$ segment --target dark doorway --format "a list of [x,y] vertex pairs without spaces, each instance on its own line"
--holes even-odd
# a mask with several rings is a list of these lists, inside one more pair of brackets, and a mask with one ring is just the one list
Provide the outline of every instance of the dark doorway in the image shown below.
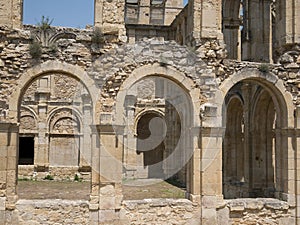
[[164,150],[163,135],[163,125],[160,121],[154,119],[160,118],[159,116],[153,113],[150,113],[145,115],[139,120],[137,130],[138,139],[137,140],[137,154],[143,153],[143,163],[144,167],[148,169],[148,174],[147,178],[157,178],[164,179],[163,164],[163,154]]
[[21,165],[33,165],[34,163],[34,137],[20,137],[19,140],[19,159],[18,164]]

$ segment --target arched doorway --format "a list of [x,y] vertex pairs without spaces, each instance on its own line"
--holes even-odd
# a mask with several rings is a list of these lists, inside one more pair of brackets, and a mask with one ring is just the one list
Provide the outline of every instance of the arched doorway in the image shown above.
[[286,105],[282,104],[275,90],[258,81],[249,79],[241,81],[234,85],[227,94],[225,100],[225,104],[226,116],[223,121],[226,126],[225,136],[223,144],[223,192],[224,198],[259,197],[276,197],[281,198],[282,194],[287,192],[286,187],[287,167],[285,157],[287,146],[281,131],[286,125]]
[[139,120],[137,126],[137,151],[136,149],[138,155],[142,154],[142,161],[145,173],[144,176],[146,178],[159,178],[164,179],[163,164],[164,154],[165,150],[165,146],[164,142],[162,138],[163,137],[165,128],[163,123],[159,122],[160,117],[156,114],[152,113],[149,113],[142,116]]
[[[40,76],[35,80],[29,83],[20,99],[21,109],[19,112],[20,130],[19,147],[19,156],[30,157],[32,154],[30,166],[20,165],[18,172],[23,177],[40,180],[47,176],[59,180],[73,180],[76,175],[81,176],[81,167],[90,168],[83,175],[85,179],[90,180],[90,170],[91,159],[90,152],[86,152],[82,144],[84,141],[90,143],[90,139],[89,134],[82,134],[83,126],[82,118],[85,114],[85,120],[91,124],[92,118],[87,116],[91,114],[91,109],[83,107],[87,90],[81,82],[74,78],[62,73],[50,72]],[[21,164],[26,159],[18,158]],[[30,155],[26,153],[34,152]]]
[[[149,122],[155,118],[159,118],[165,121],[165,136],[156,146],[163,150],[163,158],[160,151],[157,151],[157,159],[163,159],[163,163],[157,163],[159,170],[163,172],[159,177],[170,178],[174,178],[185,186],[187,191],[187,196],[200,194],[198,180],[199,182],[200,170],[198,167],[193,167],[194,160],[193,156],[195,145],[194,147],[193,136],[198,134],[193,133],[193,126],[199,125],[199,116],[196,116],[194,110],[199,110],[201,102],[200,92],[195,89],[193,82],[184,75],[170,67],[166,68],[156,64],[141,67],[135,70],[132,76],[128,77],[122,85],[116,99],[116,114],[114,123],[119,126],[124,125],[125,134],[123,139],[124,147],[122,157],[123,179],[123,184],[127,185],[127,181],[133,179],[138,179],[140,167],[144,168],[144,160],[139,160],[139,156],[148,156],[138,150],[139,146],[146,146],[141,144],[143,139],[137,140],[143,132],[140,132],[142,126],[146,126],[149,132]],[[153,160],[150,164],[157,161]],[[156,133],[158,129],[155,129]]]

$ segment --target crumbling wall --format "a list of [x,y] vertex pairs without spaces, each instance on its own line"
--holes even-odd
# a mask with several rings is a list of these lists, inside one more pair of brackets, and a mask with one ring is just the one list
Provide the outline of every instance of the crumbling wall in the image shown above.
[[201,224],[200,213],[200,209],[197,204],[193,204],[193,203],[186,199],[177,199],[179,200],[171,199],[146,199],[144,200],[140,200],[124,201],[123,203],[122,216],[121,221],[125,224],[131,224],[135,225],[142,224],[158,224],[162,225],[175,224],[188,224],[199,225]]
[[[89,212],[88,201],[82,201],[78,200],[74,201],[68,200],[48,200],[18,200],[16,207],[17,216],[19,224],[26,225],[36,225],[45,224],[54,225],[58,224],[71,225],[89,225]],[[18,224],[16,222],[11,224]]]

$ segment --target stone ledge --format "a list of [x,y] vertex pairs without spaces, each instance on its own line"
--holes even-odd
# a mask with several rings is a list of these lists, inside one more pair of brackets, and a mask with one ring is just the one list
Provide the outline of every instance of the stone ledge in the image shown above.
[[78,205],[85,207],[85,206],[88,207],[89,205],[89,201],[81,200],[70,200],[52,199],[33,200],[28,200],[20,199],[22,200],[18,200],[16,204],[18,206],[22,206],[31,205],[35,207],[49,207],[61,205],[69,205],[73,206]]
[[264,208],[269,209],[278,210],[285,211],[283,210],[288,210],[290,207],[288,203],[287,202],[276,199],[266,198],[258,198],[254,199],[247,198],[243,199],[239,199],[225,200],[227,206],[230,210],[232,212],[236,211],[255,210],[260,210]]

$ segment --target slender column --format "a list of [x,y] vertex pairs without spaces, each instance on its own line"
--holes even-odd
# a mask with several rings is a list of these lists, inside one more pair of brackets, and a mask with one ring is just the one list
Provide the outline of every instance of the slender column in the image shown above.
[[123,158],[124,166],[126,169],[126,177],[139,177],[138,171],[139,171],[137,167],[138,165],[138,161],[142,162],[140,166],[142,169],[143,165],[143,160],[138,160],[137,162],[137,157],[142,157],[142,154],[139,155],[141,156],[137,156],[137,151],[136,153],[137,148],[136,131],[134,130],[135,116],[135,108],[134,104],[136,103],[136,97],[132,95],[127,95],[126,98],[126,109],[127,117],[126,115],[127,121],[126,130],[124,138],[125,143],[124,148],[124,154]]
[[99,197],[100,177],[100,150],[100,146],[98,130],[96,125],[91,125],[91,148],[93,157],[91,159],[91,180],[92,180],[91,184],[90,205],[89,203],[90,215],[90,224],[93,225],[98,225],[99,223]]
[[[117,125],[113,125],[107,120],[103,121],[100,115],[100,123],[101,123],[98,127],[100,138],[100,172],[99,170],[100,176],[99,201],[99,223],[107,224],[112,223],[118,220],[118,212],[121,207],[122,195],[122,164],[123,140],[122,140],[124,133],[124,126]],[[110,115],[105,115],[106,118]]]
[[34,150],[36,151],[34,153],[35,157],[34,162],[35,166],[38,171],[45,171],[45,168],[49,166],[49,137],[47,133],[48,131],[47,117],[48,111],[48,103],[50,96],[49,82],[50,77],[44,77],[39,80],[39,86],[37,92],[38,109],[37,107],[39,117],[38,118],[38,148]]
[[82,95],[82,101],[83,105],[82,109],[83,113],[82,124],[83,124],[82,131],[83,135],[82,139],[82,143],[80,143],[81,148],[80,149],[80,159],[79,166],[82,168],[86,168],[91,166],[92,149],[91,146],[91,138],[92,134],[90,126],[92,123],[92,114],[91,112],[92,108],[91,99],[90,97],[87,93]]
[[201,145],[202,149],[201,154],[201,193],[202,197],[201,201],[202,207],[202,225],[211,224],[217,224],[216,220],[217,216],[216,208],[219,202],[223,200],[222,191],[222,148],[223,134],[226,129],[219,127],[201,127]]
[[251,98],[250,100],[251,94],[251,86],[245,83],[242,87],[242,91],[244,98],[244,109],[243,113],[244,119],[244,148],[243,146],[244,152],[244,167],[245,185],[249,185],[244,189],[248,189],[248,193],[246,194],[249,194],[249,190],[251,187],[250,183],[252,182],[252,161],[251,140],[251,130],[250,132],[251,126],[250,118],[251,102]]

